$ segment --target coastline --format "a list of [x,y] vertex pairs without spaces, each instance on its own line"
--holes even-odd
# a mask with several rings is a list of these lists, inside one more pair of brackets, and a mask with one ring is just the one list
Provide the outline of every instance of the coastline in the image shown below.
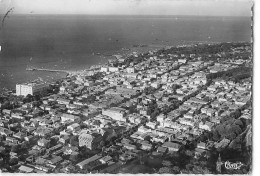
[[[253,43],[251,42],[242,41],[234,42],[220,42],[200,41],[183,41],[178,44],[174,45],[158,44],[160,43],[154,44],[156,43],[148,44],[134,44],[130,47],[126,48],[123,48],[117,51],[113,51],[103,53],[99,53],[99,57],[102,57],[101,62],[103,61],[103,63],[99,63],[91,65],[85,66],[82,67],[84,68],[67,69],[63,69],[65,70],[63,71],[70,72],[68,75],[68,73],[58,76],[58,78],[50,80],[43,80],[47,83],[52,83],[58,81],[56,80],[64,79],[69,76],[71,75],[80,74],[84,72],[86,72],[86,70],[92,70],[92,68],[96,67],[107,66],[110,59],[116,59],[115,55],[119,55],[123,57],[128,57],[133,54],[142,54],[151,51],[155,52],[161,49],[168,48],[184,46],[186,47],[189,46],[193,46],[199,44],[210,44],[229,43]],[[3,94],[7,92],[13,91],[16,87],[8,87],[6,88],[0,89],[0,94]],[[40,75],[37,79],[42,77]],[[39,72],[45,72],[43,71],[36,71]],[[31,80],[26,81],[29,82],[33,80]],[[46,68],[44,69],[48,69],[50,68]],[[17,81],[16,84],[18,83]]]

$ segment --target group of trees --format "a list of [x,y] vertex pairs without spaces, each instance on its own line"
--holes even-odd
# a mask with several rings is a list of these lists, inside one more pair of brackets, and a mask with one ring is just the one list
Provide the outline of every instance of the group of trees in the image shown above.
[[146,87],[143,91],[144,94],[147,95],[153,93],[156,89],[152,87]]
[[103,78],[104,74],[102,72],[98,72],[93,75],[88,77],[87,79],[90,80],[94,81],[99,80],[102,78]]
[[151,116],[150,117],[151,121],[155,121],[156,119],[156,115],[157,117],[160,113],[160,108],[159,110],[158,106],[156,102],[152,102],[148,104],[148,107],[147,114]]
[[173,47],[169,49],[162,49],[157,52],[159,54],[170,54],[168,53],[175,54],[210,54],[212,54],[210,55],[224,52],[225,53],[230,52],[232,48],[247,46],[251,45],[248,43],[220,43],[218,44],[211,45],[207,44],[202,44],[186,47]]
[[172,100],[171,103],[171,105],[169,106],[166,105],[161,108],[161,112],[164,114],[167,114],[171,111],[179,107],[181,103],[181,101],[177,100]]
[[35,103],[40,101],[42,96],[39,94],[34,95],[34,96],[30,94],[29,94],[25,97],[21,96],[11,95],[8,97],[3,98],[2,96],[0,103],[3,105],[1,105],[1,109],[13,109],[19,107],[19,102],[22,102],[23,104],[31,102],[34,102],[35,107],[36,106],[40,105],[37,103]]
[[145,56],[148,54],[143,54],[145,55],[138,55],[138,57],[136,57],[132,55],[128,57],[124,64],[127,66],[130,66],[131,63],[135,64],[134,65],[139,63],[143,61]]
[[224,138],[231,140],[235,139],[238,135],[242,133],[242,129],[244,128],[244,125],[242,121],[238,119],[234,119],[232,118],[216,126],[215,130],[213,132],[213,140],[216,141],[222,140]]
[[220,78],[220,77],[226,80],[231,80],[235,82],[239,82],[241,80],[246,78],[251,77],[252,73],[251,68],[243,66],[239,66],[241,67],[234,68],[226,71],[222,71],[215,73],[211,73],[206,76],[208,80],[209,79],[213,79]]
[[90,104],[94,102],[96,100],[96,96],[95,95],[91,95],[86,98],[83,98],[81,101],[86,104]]

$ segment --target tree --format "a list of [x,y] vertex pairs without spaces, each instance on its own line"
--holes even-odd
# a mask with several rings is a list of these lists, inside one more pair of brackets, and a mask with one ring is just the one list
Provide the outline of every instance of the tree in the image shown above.
[[28,149],[29,145],[29,142],[25,141],[21,144],[21,150]]
[[193,167],[193,165],[189,163],[190,164],[188,164],[184,167],[189,171],[191,171]]
[[56,145],[58,140],[60,139],[56,137],[51,137],[50,140],[50,145],[52,146]]
[[210,174],[211,172],[206,168],[202,168],[201,166],[197,166],[195,165],[192,170],[194,174]]
[[11,158],[9,161],[10,166],[11,165],[15,165],[18,164],[18,160],[19,162],[18,158]]
[[194,154],[195,153],[190,150],[186,150],[185,152],[185,156],[186,155],[190,157],[192,157]]
[[175,174],[179,174],[180,172],[180,168],[178,166],[174,166],[172,169],[173,173]]
[[241,150],[242,138],[243,137],[239,136],[237,137],[229,144],[229,148],[236,150]]
[[97,148],[99,149],[102,149],[103,145],[104,147],[105,142],[103,141],[102,141],[98,144]]
[[71,146],[78,146],[79,144],[78,137],[77,136],[73,136],[70,138],[70,142]]
[[169,167],[173,165],[170,161],[166,160],[163,160],[162,165],[166,167]]
[[239,125],[240,128],[243,128],[244,126],[243,122],[239,119],[237,119],[234,123],[234,124]]
[[71,154],[69,159],[74,162],[77,161],[79,156],[78,157],[78,153],[73,153]]
[[159,169],[158,174],[169,174],[173,173],[173,170],[171,168],[167,167],[163,167]]
[[11,152],[12,152],[16,153],[19,152],[20,148],[20,146],[18,145],[13,145],[11,148]]
[[35,100],[33,101],[39,101],[41,99],[41,95],[37,94],[38,95],[35,95],[33,99]]
[[29,94],[25,97],[31,102],[33,100],[33,96],[30,94]]

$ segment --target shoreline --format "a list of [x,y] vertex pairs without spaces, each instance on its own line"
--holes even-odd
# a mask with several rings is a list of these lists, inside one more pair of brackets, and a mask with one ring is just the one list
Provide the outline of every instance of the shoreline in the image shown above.
[[[150,51],[156,52],[161,49],[179,47],[190,47],[195,46],[200,44],[204,44],[215,45],[223,43],[248,43],[252,44],[252,40],[251,42],[244,41],[230,42],[219,42],[199,41],[184,41],[186,42],[182,42],[182,44],[171,45],[161,44],[134,44],[137,46],[132,45],[132,46],[127,48],[123,48],[117,51],[114,51],[113,54],[109,52],[103,53],[104,54],[99,54],[100,56],[105,58],[106,60],[104,63],[96,64],[91,65],[81,69],[64,69],[65,72],[70,72],[72,73],[67,73],[64,77],[64,75],[59,78],[51,80],[43,80],[47,83],[52,83],[58,81],[56,80],[64,79],[70,76],[72,76],[76,74],[80,74],[87,71],[92,71],[94,67],[98,67],[107,66],[111,57],[115,57],[113,58],[116,59],[115,55],[120,55],[123,57],[127,58],[135,53],[137,54],[137,55],[146,53]],[[5,88],[0,89],[0,94],[4,94],[11,91],[15,90],[15,86],[14,88],[7,88],[3,87]],[[110,55],[112,56],[104,56],[108,53],[112,54]],[[30,82],[33,80],[30,80],[26,82]],[[36,80],[38,79],[33,79]],[[17,81],[16,84],[18,83]]]

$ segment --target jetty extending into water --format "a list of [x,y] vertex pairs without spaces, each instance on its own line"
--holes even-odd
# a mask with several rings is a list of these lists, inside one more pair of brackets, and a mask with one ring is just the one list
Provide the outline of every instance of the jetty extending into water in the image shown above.
[[26,70],[29,71],[42,71],[53,72],[57,72],[66,73],[70,75],[80,74],[82,72],[94,71],[99,70],[101,66],[100,65],[98,66],[92,66],[91,68],[77,71],[62,70],[56,69],[41,68],[33,67],[27,67]]
[[41,68],[33,67],[27,67],[26,70],[29,71],[41,71],[56,72],[71,73],[71,71],[64,70],[52,69]]

